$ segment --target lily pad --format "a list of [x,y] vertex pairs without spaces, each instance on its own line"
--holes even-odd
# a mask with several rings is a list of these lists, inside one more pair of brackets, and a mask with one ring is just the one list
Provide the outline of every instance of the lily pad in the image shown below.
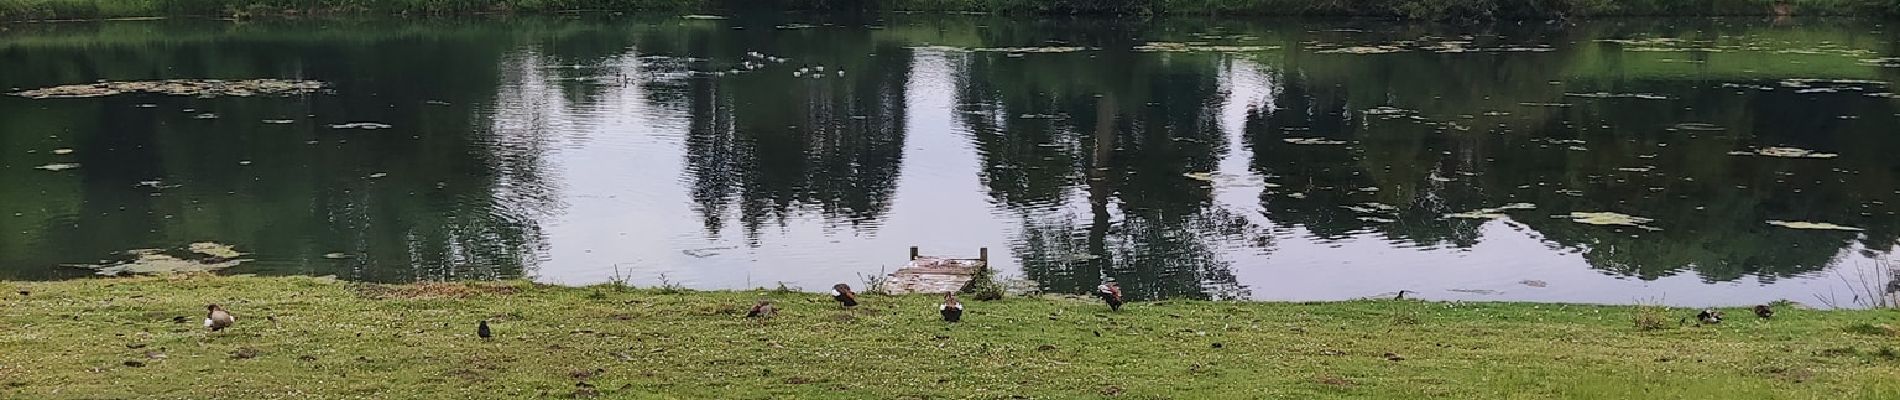
[[1822,230],[1859,231],[1865,230],[1860,228],[1839,225],[1831,223],[1817,222],[1769,220],[1767,224],[1793,229]]
[[1574,222],[1595,225],[1636,226],[1654,221],[1652,219],[1639,217],[1613,212],[1573,212],[1566,215],[1553,216],[1559,218],[1567,218]]

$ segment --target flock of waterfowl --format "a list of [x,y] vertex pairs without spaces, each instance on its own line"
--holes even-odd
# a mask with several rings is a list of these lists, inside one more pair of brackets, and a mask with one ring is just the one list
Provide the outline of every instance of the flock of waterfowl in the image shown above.
[[[218,332],[233,326],[237,320],[234,315],[217,304],[206,305],[208,311],[203,324],[210,332]],[[1114,280],[1110,279],[1099,285],[1093,294],[1104,301],[1114,311],[1119,311],[1124,303],[1120,287]],[[939,306],[939,311],[942,321],[956,323],[962,320],[964,307],[953,293],[946,293],[943,301]],[[857,295],[849,285],[841,283],[833,286],[830,296],[842,307],[848,309],[859,305]],[[746,313],[746,318],[755,320],[771,318],[776,314],[776,309],[769,300],[760,300]],[[478,322],[477,337],[490,340],[493,336],[493,330],[485,319]]]
[[[233,326],[236,321],[235,316],[217,304],[207,305],[208,312],[203,324],[210,332],[218,332]],[[1114,311],[1118,312],[1125,303],[1118,283],[1111,278],[1100,284],[1092,294],[1100,299]],[[938,308],[942,320],[951,323],[961,322],[965,308],[953,293],[946,293]],[[848,284],[841,283],[833,286],[830,296],[843,308],[849,309],[859,305],[857,295]],[[744,317],[756,320],[768,319],[776,315],[777,310],[769,300],[759,300]],[[1700,310],[1694,317],[1698,324],[1720,324],[1724,317],[1721,311],[1711,308]],[[1758,318],[1771,319],[1775,312],[1769,305],[1756,305],[1751,309]],[[494,332],[486,320],[478,321],[477,338],[491,339]],[[1400,291],[1396,299],[1402,300],[1408,291]],[[1687,323],[1687,318],[1682,322]]]

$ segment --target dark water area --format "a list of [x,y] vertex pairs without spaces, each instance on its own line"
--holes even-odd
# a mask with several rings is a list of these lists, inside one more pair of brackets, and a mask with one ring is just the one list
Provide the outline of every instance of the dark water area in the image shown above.
[[[1890,83],[1900,79],[1900,37],[1891,27],[1857,20],[1680,19],[1465,27],[1403,26],[1380,21],[1203,19],[1030,21],[988,16],[891,15],[861,18],[748,14],[727,19],[633,16],[405,21],[153,21],[9,25],[0,30],[0,88],[8,92],[89,82],[170,79],[308,79],[328,84],[317,94],[209,98],[141,93],[53,100],[0,95],[0,280],[48,280],[90,276],[89,265],[141,248],[176,248],[204,240],[234,245],[248,260],[224,273],[326,275],[375,282],[525,277],[558,284],[593,284],[617,278],[721,290],[787,284],[812,290],[896,269],[914,244],[926,253],[968,257],[984,246],[1005,275],[1030,279],[1049,292],[1079,292],[1113,276],[1132,297],[1309,300],[1388,296],[1402,288],[1425,298],[1726,305],[1853,296],[1857,287],[1881,287],[1900,232],[1900,106]],[[1827,223],[1858,230],[1792,229],[1768,221]],[[1594,220],[1631,226],[1573,222],[1572,212],[1612,212]],[[332,124],[387,123],[388,129],[335,129]]]

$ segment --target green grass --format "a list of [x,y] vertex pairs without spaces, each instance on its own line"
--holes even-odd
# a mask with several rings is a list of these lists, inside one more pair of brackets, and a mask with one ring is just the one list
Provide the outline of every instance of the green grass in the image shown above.
[[[713,10],[725,7],[765,7],[774,9],[819,10],[934,11],[1052,14],[1219,14],[1382,17],[1425,20],[1479,21],[1501,19],[1578,17],[1583,16],[1659,16],[1772,15],[1777,0],[1239,0],[793,0],[759,1],[706,0],[0,0],[0,20],[49,20],[155,16],[201,16],[242,17],[287,14],[319,14],[424,15],[490,13],[541,13],[578,10]],[[1787,0],[1795,13],[1805,15],[1900,16],[1900,0]]]
[[[1265,398],[1516,399],[1900,399],[1900,344],[1895,311],[1814,311],[1784,307],[1774,321],[1759,321],[1740,308],[1728,310],[1732,321],[1715,326],[1679,325],[1685,309],[1521,303],[1448,303],[1386,300],[1309,303],[1176,301],[1135,303],[1118,314],[1091,300],[1053,297],[971,302],[965,323],[950,325],[935,320],[934,296],[865,296],[862,308],[844,312],[820,294],[762,291],[676,292],[610,287],[553,287],[521,282],[380,286],[312,278],[182,277],[3,283],[0,298],[0,399],[388,398],[512,399],[573,397],[719,399],[847,398],[876,399],[1134,398],[1255,399]],[[223,304],[240,318],[234,330],[208,334],[198,326],[206,303]],[[768,297],[784,310],[775,318],[758,324],[741,317],[750,302]],[[473,337],[476,320],[490,320],[499,338],[486,342]]]

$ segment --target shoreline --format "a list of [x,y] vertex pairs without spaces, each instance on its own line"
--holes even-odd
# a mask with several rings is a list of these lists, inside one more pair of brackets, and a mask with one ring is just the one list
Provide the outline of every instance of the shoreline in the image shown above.
[[[1642,306],[1373,300],[1328,302],[1176,301],[1136,302],[1116,313],[1094,299],[1057,296],[971,301],[961,324],[939,322],[935,296],[862,296],[862,306],[844,311],[823,294],[782,291],[700,291],[603,285],[568,288],[517,281],[380,285],[321,278],[195,275],[35,282],[6,281],[0,290],[0,398],[245,398],[301,392],[300,398],[382,397],[387,398],[1011,398],[1636,398],[1891,398],[1900,393],[1899,313],[1891,310],[1813,310],[1784,306],[1768,321],[1733,307],[1721,324],[1695,325],[1692,309]],[[206,304],[220,304],[238,317],[235,328],[210,334],[199,325]],[[771,300],[781,311],[764,322],[743,317],[751,303]],[[495,340],[474,338],[478,320],[493,326]]]

